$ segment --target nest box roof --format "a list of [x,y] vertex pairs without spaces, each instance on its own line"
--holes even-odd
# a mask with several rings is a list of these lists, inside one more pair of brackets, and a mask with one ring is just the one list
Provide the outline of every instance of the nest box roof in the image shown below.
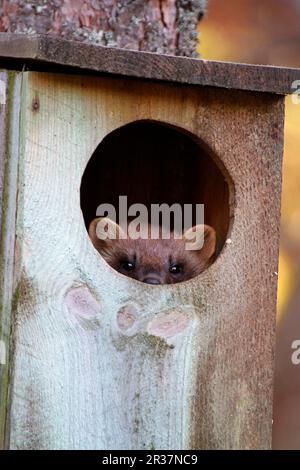
[[71,41],[44,35],[31,35],[4,33],[0,33],[0,67],[18,70],[33,70],[57,72],[98,74],[110,74],[195,85],[273,93],[282,95],[294,93],[293,82],[300,79],[300,69],[210,61],[199,59],[153,54],[153,53],[111,48]]

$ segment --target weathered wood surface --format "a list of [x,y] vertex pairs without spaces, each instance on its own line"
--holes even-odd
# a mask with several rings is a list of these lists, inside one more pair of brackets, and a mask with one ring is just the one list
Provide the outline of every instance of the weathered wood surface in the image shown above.
[[[7,72],[0,71],[0,137],[1,141],[0,152],[0,208],[2,208],[3,200],[4,181],[5,165],[6,157],[5,153],[6,133],[7,106],[7,85],[8,77]],[[2,209],[0,212],[0,235],[1,237],[2,219]]]
[[16,205],[18,170],[18,159],[20,94],[21,78],[19,74],[9,73],[2,71],[0,75],[0,197],[0,312],[0,340],[1,344],[0,351],[1,355],[0,360],[0,449],[5,447],[8,427],[9,389],[11,364],[10,350],[11,346],[12,311],[14,287],[15,234]]
[[[88,78],[32,73],[23,73],[23,99],[21,129],[21,156],[18,192],[17,241],[20,267],[16,295],[15,343],[9,440],[11,449],[252,449],[269,448],[271,441],[274,327],[275,319],[283,128],[283,98],[269,95],[196,88],[107,78]],[[182,127],[201,137],[222,160],[235,183],[235,210],[230,239],[213,266],[193,280],[173,286],[154,287],[120,276],[101,259],[89,240],[80,208],[79,195],[82,174],[91,155],[103,137],[117,127],[138,119],[151,119]]]
[[122,75],[142,78],[184,83],[196,85],[266,92],[281,94],[289,94],[295,91],[292,87],[293,82],[300,79],[300,70],[296,69],[212,61],[163,55],[97,46],[89,44],[74,42],[42,35],[24,35],[15,33],[0,33],[0,61],[5,62],[6,67],[19,68],[27,67],[32,70],[55,70],[59,66],[65,67],[74,73],[76,68],[87,71]]

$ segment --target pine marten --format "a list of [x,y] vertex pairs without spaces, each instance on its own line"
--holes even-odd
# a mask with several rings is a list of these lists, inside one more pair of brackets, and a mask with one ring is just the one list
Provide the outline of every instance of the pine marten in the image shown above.
[[[89,235],[94,246],[107,263],[118,272],[129,277],[148,284],[156,285],[177,283],[191,279],[206,269],[213,261],[216,249],[216,231],[208,225],[192,227],[183,234],[182,239],[175,239],[173,231],[169,239],[161,239],[141,238],[133,239],[128,236],[124,239],[120,238],[120,234],[125,234],[121,227],[108,218],[96,218],[89,224]],[[195,250],[186,249],[187,240],[191,239],[192,232],[203,229],[203,236],[202,248]],[[99,230],[105,232],[107,239],[102,239]],[[151,225],[147,229],[150,234]]]

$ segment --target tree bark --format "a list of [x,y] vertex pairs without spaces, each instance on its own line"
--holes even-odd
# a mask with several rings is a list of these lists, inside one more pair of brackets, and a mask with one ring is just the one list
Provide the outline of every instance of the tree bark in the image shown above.
[[147,51],[164,54],[198,57],[198,23],[205,11],[207,0],[83,0],[32,0],[3,0],[0,10],[0,31],[5,32],[40,33],[56,35],[69,39],[88,42],[105,46]]

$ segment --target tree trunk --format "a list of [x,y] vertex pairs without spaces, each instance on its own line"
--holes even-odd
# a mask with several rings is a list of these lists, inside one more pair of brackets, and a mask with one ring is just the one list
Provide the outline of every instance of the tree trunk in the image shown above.
[[207,0],[94,0],[50,0],[46,2],[42,0],[3,0],[0,10],[0,32],[45,33],[59,36],[69,39],[83,41],[106,46],[148,51],[157,53],[197,57],[198,36],[197,25],[204,13]]

